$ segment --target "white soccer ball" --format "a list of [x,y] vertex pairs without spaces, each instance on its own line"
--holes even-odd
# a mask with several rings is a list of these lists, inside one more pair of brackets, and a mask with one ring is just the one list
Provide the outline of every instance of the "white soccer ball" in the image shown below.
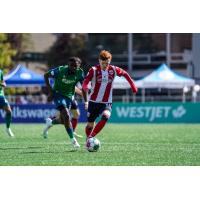
[[93,138],[89,138],[86,143],[86,147],[89,152],[94,152],[98,151],[98,150],[100,147],[100,142],[97,138],[91,137]]

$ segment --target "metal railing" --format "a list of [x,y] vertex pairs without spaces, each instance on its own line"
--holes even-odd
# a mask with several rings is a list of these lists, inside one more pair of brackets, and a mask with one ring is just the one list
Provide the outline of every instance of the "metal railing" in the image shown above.
[[175,95],[171,96],[165,95],[153,95],[145,96],[145,101],[144,100],[142,96],[128,95],[124,95],[120,96],[113,96],[113,102],[121,102],[128,103],[135,102],[200,102],[200,96],[196,96],[198,97],[194,100],[194,98],[190,95],[186,95],[188,96],[183,97],[183,95]]
[[[145,102],[164,102],[169,101],[173,102],[200,102],[200,96],[198,95],[196,99],[194,100],[192,96],[193,95],[186,95],[183,99],[183,95],[146,95],[145,98]],[[40,95],[26,95],[28,96],[22,95],[16,95],[8,96],[6,97],[11,104],[45,104],[49,103],[47,101],[46,95],[42,95],[44,94]],[[113,98],[113,102],[121,102],[125,103],[138,102],[143,102],[143,98],[142,96],[134,95],[114,95]],[[76,100],[81,103],[83,100],[81,97],[77,96]]]
[[[161,63],[166,62],[167,58],[167,53],[165,52],[158,52],[160,53],[145,54],[141,54],[133,53],[133,64],[136,65],[143,65],[154,64],[156,65]],[[190,61],[191,57],[191,53],[190,51],[186,51],[182,53],[171,53],[170,55],[169,62],[173,64],[186,64]],[[124,54],[114,54],[113,57],[113,64],[123,65],[127,65],[128,61],[128,54],[126,53]],[[96,60],[97,56],[95,55],[94,54],[91,58]]]

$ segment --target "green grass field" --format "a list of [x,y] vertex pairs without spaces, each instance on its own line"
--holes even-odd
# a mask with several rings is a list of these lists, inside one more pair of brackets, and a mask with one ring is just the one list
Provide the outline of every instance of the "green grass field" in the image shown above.
[[[132,124],[108,124],[101,133],[97,137],[101,142],[101,149],[97,152],[88,152],[85,148],[85,138],[77,139],[81,145],[81,149],[79,151],[73,152],[64,128],[59,125],[53,127],[49,132],[49,138],[44,140],[41,134],[43,128],[43,124],[13,124],[12,129],[16,136],[15,138],[9,138],[4,132],[4,124],[1,124],[0,129],[0,165],[3,166],[200,166],[200,124],[164,124]],[[79,124],[77,131],[80,134],[84,135],[84,130],[85,124]]]

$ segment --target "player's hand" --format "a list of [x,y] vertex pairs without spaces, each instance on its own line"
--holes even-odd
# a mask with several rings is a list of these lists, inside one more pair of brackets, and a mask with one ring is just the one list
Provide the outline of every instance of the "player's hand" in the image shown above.
[[49,94],[47,98],[47,101],[50,102],[53,100],[53,94]]
[[85,102],[84,104],[85,110],[88,110],[88,102]]

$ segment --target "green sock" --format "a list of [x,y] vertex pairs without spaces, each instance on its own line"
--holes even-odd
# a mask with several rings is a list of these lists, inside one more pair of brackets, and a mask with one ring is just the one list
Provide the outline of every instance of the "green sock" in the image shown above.
[[9,128],[10,128],[11,118],[12,120],[12,114],[10,113],[6,113],[6,118],[5,116],[6,122],[6,127]]
[[66,128],[66,130],[71,140],[74,136],[73,131],[73,129],[72,128]]

